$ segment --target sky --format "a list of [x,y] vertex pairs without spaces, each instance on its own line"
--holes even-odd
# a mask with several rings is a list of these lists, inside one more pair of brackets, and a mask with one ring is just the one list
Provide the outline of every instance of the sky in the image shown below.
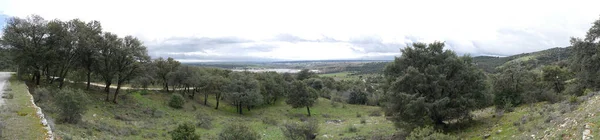
[[132,35],[142,40],[152,57],[172,57],[182,61],[196,62],[213,61],[257,61],[359,59],[368,60],[391,60],[400,54],[400,49],[414,42],[423,42],[444,41],[447,48],[461,55],[468,54],[474,56],[486,55],[505,56],[559,47],[569,46],[569,37],[583,37],[594,21],[600,19],[600,1],[584,0],[559,1],[549,0],[451,0],[406,0],[390,1],[368,0],[363,1],[343,0],[304,0],[298,1],[276,0],[224,0],[214,1],[192,0],[6,0],[0,0],[0,27],[6,17],[25,17],[32,14],[40,15],[48,20],[53,19],[69,20],[76,18],[88,21],[97,20],[101,22],[104,30],[121,36]]

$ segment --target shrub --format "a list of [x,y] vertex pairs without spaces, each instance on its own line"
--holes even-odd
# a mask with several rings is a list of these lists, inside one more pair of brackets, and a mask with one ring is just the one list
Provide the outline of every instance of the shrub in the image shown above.
[[86,93],[80,90],[76,90],[68,88],[64,88],[66,89],[59,90],[59,91],[55,98],[57,107],[59,108],[59,120],[65,122],[70,123],[74,123],[72,124],[79,122],[80,119],[81,121],[81,114],[84,114],[87,109],[86,104],[87,106],[87,100]]
[[260,139],[260,135],[255,131],[251,129],[247,126],[242,124],[228,124],[219,134],[219,140],[255,140]]
[[169,132],[173,140],[199,140],[200,138],[200,136],[199,135],[195,133],[195,127],[193,124],[189,123],[183,123],[185,124],[181,124],[174,130]]
[[433,127],[429,126],[425,126],[427,127],[423,127],[414,129],[406,139],[409,140],[458,140],[458,138],[453,136],[444,134],[439,131],[434,130]]
[[369,115],[370,116],[381,116],[382,114],[380,110],[376,110],[372,111]]
[[36,103],[37,103],[44,100],[49,99],[47,98],[51,96],[51,93],[49,89],[41,87],[43,88],[36,88],[34,92],[34,98]]
[[354,125],[353,124],[349,124],[347,129],[348,131],[349,132],[354,133],[358,132],[358,128]]
[[357,112],[356,114],[357,118],[359,118],[363,116],[361,114]]
[[179,94],[173,94],[170,99],[169,103],[169,107],[170,105],[171,107],[179,109],[182,108],[185,102],[185,100],[183,96]]
[[274,125],[274,126],[278,125],[278,121],[275,119],[271,117],[264,117],[263,116],[262,121],[264,124]]
[[213,125],[212,124],[213,118],[211,116],[204,114],[197,114],[196,116],[197,122],[197,126],[205,129],[211,129]]
[[365,118],[361,118],[360,123],[362,124],[366,124],[366,119]]
[[301,122],[288,122],[282,125],[281,131],[282,130],[285,137],[292,140],[299,140],[314,139],[316,136],[317,131],[318,133],[318,122],[315,120],[309,120],[311,121]]

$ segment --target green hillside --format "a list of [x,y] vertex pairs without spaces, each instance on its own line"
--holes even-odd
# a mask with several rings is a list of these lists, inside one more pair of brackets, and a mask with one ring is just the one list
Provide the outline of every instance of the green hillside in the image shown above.
[[536,52],[526,53],[505,57],[480,56],[474,57],[473,60],[477,67],[478,67],[486,72],[491,73],[495,73],[497,68],[507,64],[520,63],[530,69],[536,68],[542,66],[552,64],[559,64],[563,63],[567,60],[570,55],[570,46],[565,48],[554,48],[540,51]]

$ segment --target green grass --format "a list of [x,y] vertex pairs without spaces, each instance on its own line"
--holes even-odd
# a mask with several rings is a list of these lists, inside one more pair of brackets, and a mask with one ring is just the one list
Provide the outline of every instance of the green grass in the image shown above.
[[[132,92],[118,98],[119,105],[103,101],[106,95],[98,91],[90,91],[88,95],[92,101],[89,105],[89,109],[83,116],[83,122],[77,125],[65,124],[57,124],[56,126],[59,136],[68,137],[75,139],[89,138],[102,139],[170,139],[169,131],[174,129],[178,124],[186,122],[196,122],[196,114],[200,113],[210,115],[214,119],[212,129],[197,128],[196,133],[200,134],[203,139],[216,139],[222,128],[229,123],[244,123],[260,134],[263,139],[270,139],[274,140],[285,139],[279,125],[288,121],[298,121],[306,116],[306,108],[294,109],[284,103],[283,99],[279,100],[276,104],[255,108],[250,111],[244,110],[244,115],[235,114],[235,108],[222,101],[218,110],[214,109],[216,103],[213,95],[209,95],[208,106],[203,105],[203,94],[197,94],[194,100],[187,98],[186,103],[182,109],[174,109],[166,105],[171,93],[154,92],[146,95],[141,95],[137,92]],[[312,118],[319,120],[320,129],[317,139],[324,139],[324,135],[337,139],[361,136],[369,138],[373,135],[391,135],[395,130],[393,124],[382,116],[374,117],[367,116],[371,111],[380,109],[379,107],[352,105],[340,105],[334,108],[329,100],[320,98],[311,109]],[[157,118],[143,112],[151,109],[155,109],[164,112],[165,116]],[[359,132],[353,133],[347,131],[347,125],[355,125]],[[368,123],[360,124],[360,117],[356,117],[357,112],[364,115]],[[50,116],[56,117],[55,111],[51,111],[50,104],[45,104]],[[327,124],[326,120],[344,120],[339,124]],[[262,121],[266,119],[275,120],[278,125],[273,125]],[[130,119],[128,121],[118,120],[114,116],[119,116]],[[132,135],[123,135],[132,130],[140,130]],[[84,87],[80,83],[70,87]],[[143,137],[157,133],[157,137]]]
[[355,75],[351,72],[340,72],[336,73],[320,74],[318,75],[321,77],[331,77],[335,79],[336,81],[347,80],[360,80],[361,75],[364,78],[369,77],[373,77],[377,75],[375,74],[359,74]]
[[14,99],[5,99],[5,103],[0,109],[0,119],[4,124],[4,128],[2,131],[3,139],[46,139],[46,131],[41,123],[41,119],[37,117],[36,110],[30,100],[30,96],[28,94],[27,88],[24,82],[18,80],[13,76],[9,81],[10,85],[6,88],[4,94],[12,94]]

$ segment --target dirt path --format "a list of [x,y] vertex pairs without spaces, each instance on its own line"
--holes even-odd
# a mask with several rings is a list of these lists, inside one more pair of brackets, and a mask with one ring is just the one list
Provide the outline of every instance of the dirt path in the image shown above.
[[[7,85],[8,84],[6,84],[11,75],[11,73],[7,72],[0,72],[0,97],[2,97],[4,93],[4,90]],[[5,99],[4,98],[0,98],[0,106],[3,106],[5,101],[4,101]]]

